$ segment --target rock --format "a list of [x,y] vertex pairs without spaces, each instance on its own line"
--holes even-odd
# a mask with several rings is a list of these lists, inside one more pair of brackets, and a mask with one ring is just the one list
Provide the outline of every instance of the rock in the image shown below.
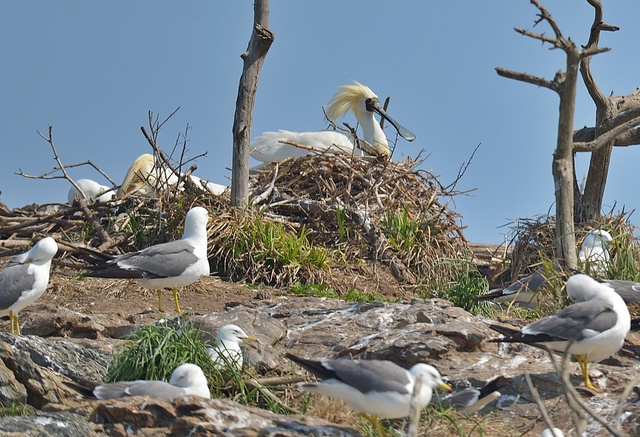
[[194,396],[187,396],[171,400],[134,397],[100,402],[91,415],[90,420],[98,425],[99,432],[111,435],[151,435],[198,436],[203,435],[248,436],[274,435],[283,436],[362,436],[359,432],[353,428],[338,426],[319,419],[304,416],[275,414],[262,409],[247,407],[225,399],[205,399]]
[[0,418],[0,428],[3,436],[38,437],[85,437],[98,435],[84,417],[70,412],[37,412],[33,415],[27,416],[22,416],[4,417]]

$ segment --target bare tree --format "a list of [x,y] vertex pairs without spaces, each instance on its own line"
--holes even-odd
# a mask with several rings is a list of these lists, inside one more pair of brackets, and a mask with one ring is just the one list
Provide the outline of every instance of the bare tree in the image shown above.
[[254,26],[247,50],[241,56],[244,61],[243,72],[240,80],[233,127],[233,153],[231,187],[231,202],[233,206],[245,206],[248,201],[249,153],[253,109],[260,71],[267,53],[274,40],[274,33],[268,29],[269,17],[269,0],[255,0],[254,7]]
[[[570,38],[565,38],[550,13],[536,0],[529,0],[539,11],[535,25],[545,22],[551,27],[554,37],[520,28],[514,29],[519,33],[549,44],[554,48],[563,50],[566,55],[566,72],[559,71],[552,80],[500,68],[495,69],[499,75],[550,89],[559,94],[560,102],[557,142],[553,157],[552,169],[555,184],[557,255],[566,267],[575,268],[577,264],[574,224],[599,216],[602,206],[602,201],[611,152],[614,144],[623,143],[627,145],[634,140],[636,145],[640,139],[640,135],[634,127],[640,125],[640,98],[636,97],[637,92],[626,98],[604,97],[590,73],[591,56],[611,50],[597,47],[601,31],[618,31],[617,27],[604,24],[602,20],[602,6],[600,0],[586,0],[594,7],[595,15],[588,44],[580,49]],[[576,94],[579,71],[597,109],[596,127],[575,132],[573,127],[576,101]],[[592,151],[591,163],[584,195],[577,188],[573,156],[576,151]]]

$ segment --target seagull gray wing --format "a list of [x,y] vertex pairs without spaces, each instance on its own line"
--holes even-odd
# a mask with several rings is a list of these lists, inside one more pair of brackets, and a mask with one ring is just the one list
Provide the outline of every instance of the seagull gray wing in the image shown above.
[[631,281],[619,280],[604,280],[604,283],[610,285],[616,293],[620,295],[627,304],[638,301],[640,301],[640,283]]
[[150,279],[180,276],[187,268],[199,260],[194,253],[194,247],[190,242],[183,240],[177,240],[171,242],[155,245],[141,251],[121,255],[87,268],[91,272],[86,276],[109,278],[117,278]]
[[158,398],[174,398],[185,394],[185,390],[162,381],[149,381],[142,380],[138,381],[130,381],[120,382],[96,386],[93,392],[95,397],[102,400],[132,396],[150,396]]
[[548,338],[535,340],[530,339],[526,342],[534,341],[581,340],[599,334],[615,326],[618,317],[611,305],[604,301],[596,299],[590,301],[578,303],[564,309],[555,315],[549,316],[532,323],[526,326],[522,329],[523,338],[532,337],[539,335]]
[[410,381],[406,370],[389,361],[373,360],[325,360],[324,364],[334,371],[337,379],[357,389],[363,393],[374,392],[387,392],[391,391],[403,394],[410,394],[406,386]]
[[28,291],[32,289],[36,279],[33,273],[28,273],[29,268],[29,264],[18,264],[6,268],[0,272],[0,310],[4,310],[10,308],[21,296],[23,292]]

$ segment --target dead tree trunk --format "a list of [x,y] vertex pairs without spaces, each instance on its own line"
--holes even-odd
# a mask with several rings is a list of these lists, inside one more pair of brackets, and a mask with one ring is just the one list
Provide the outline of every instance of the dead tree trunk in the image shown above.
[[231,187],[231,205],[237,207],[246,206],[248,202],[249,156],[249,150],[253,109],[260,71],[267,53],[274,40],[274,33],[268,29],[269,17],[269,0],[255,0],[254,7],[254,26],[247,50],[241,56],[244,61],[243,70],[240,80],[233,127],[233,153]]
[[552,16],[537,0],[530,0],[539,11],[537,23],[546,21],[554,33],[553,37],[519,28],[515,30],[522,34],[549,44],[564,51],[567,57],[566,68],[566,73],[558,72],[552,81],[531,75],[498,68],[497,73],[501,76],[530,83],[548,88],[558,93],[560,98],[560,102],[557,143],[552,166],[552,171],[555,183],[557,252],[556,256],[565,268],[577,268],[577,259],[574,226],[574,196],[575,176],[573,155],[574,151],[573,140],[573,130],[578,74],[578,68],[582,59],[608,50],[595,47],[588,47],[580,51],[573,41],[564,37]]
[[[576,192],[575,202],[576,206],[575,217],[576,222],[584,222],[600,217],[602,206],[612,150],[615,145],[625,145],[640,144],[640,136],[638,130],[634,128],[640,124],[640,119],[637,114],[640,103],[637,90],[629,96],[619,97],[612,95],[608,97],[603,94],[592,75],[590,67],[591,56],[587,56],[581,61],[580,70],[585,85],[596,107],[595,128],[586,128],[574,133],[574,141],[582,144],[576,144],[576,151],[591,150],[591,156],[584,193]],[[600,0],[587,0],[594,8],[594,21],[591,27],[589,42],[585,47],[590,50],[597,49],[601,31],[618,31],[618,27],[608,25],[603,22],[602,4]],[[619,135],[605,135],[613,129],[620,131]],[[619,130],[621,124],[626,124],[623,128]],[[635,108],[636,116],[632,112]]]

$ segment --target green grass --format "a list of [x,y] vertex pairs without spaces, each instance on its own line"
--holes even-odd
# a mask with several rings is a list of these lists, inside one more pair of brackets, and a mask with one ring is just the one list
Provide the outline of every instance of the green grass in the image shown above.
[[309,284],[304,284],[297,282],[290,287],[289,292],[296,295],[317,297],[321,297],[341,299],[348,302],[374,302],[387,301],[387,299],[377,293],[371,292],[363,292],[353,288],[349,289],[345,295],[340,295],[333,289],[325,285]]
[[35,408],[27,404],[13,402],[11,403],[0,403],[0,417],[19,416],[27,416],[35,414],[36,410]]
[[105,382],[139,380],[161,380],[168,381],[173,370],[181,364],[192,363],[201,367],[207,378],[210,391],[213,398],[225,397],[245,405],[256,406],[278,413],[289,412],[289,407],[280,401],[271,392],[284,389],[265,387],[252,382],[256,376],[244,369],[237,369],[233,364],[220,369],[214,364],[207,350],[210,342],[202,340],[203,332],[188,319],[177,319],[172,321],[161,321],[156,324],[142,327],[127,337],[131,341],[118,350],[109,366]]

